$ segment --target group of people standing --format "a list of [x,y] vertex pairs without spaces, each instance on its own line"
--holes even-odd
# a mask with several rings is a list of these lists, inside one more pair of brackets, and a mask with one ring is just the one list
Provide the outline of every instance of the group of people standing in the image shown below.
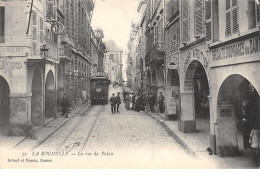
[[[154,106],[156,102],[156,97],[154,93],[147,93],[144,95],[143,95],[139,93],[138,94],[132,93],[130,97],[130,92],[127,92],[124,88],[123,93],[123,98],[125,105],[125,109],[128,110],[134,110],[138,112],[141,111],[148,111],[155,112]],[[119,112],[118,110],[120,103],[121,105],[120,92],[118,92],[118,94],[115,98],[115,94],[112,94],[112,97],[110,98],[111,108],[111,112],[114,113],[116,108],[118,113]],[[158,102],[159,108],[159,112],[162,113],[164,112],[164,101],[165,99],[161,92],[159,93]],[[130,108],[130,104],[131,102],[132,106]]]
[[[156,101],[155,94],[153,93],[146,93],[145,98],[144,96],[145,106],[145,110],[148,111],[155,112],[154,106]],[[159,92],[158,102],[159,108],[159,112],[162,113],[164,112],[164,102],[165,98],[162,94],[162,92]]]

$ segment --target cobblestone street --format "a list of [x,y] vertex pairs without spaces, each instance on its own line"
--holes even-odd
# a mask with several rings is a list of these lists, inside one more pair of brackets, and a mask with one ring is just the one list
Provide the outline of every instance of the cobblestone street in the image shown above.
[[[110,104],[106,105],[98,105],[92,106],[88,109],[84,108],[45,140],[39,143],[35,140],[27,139],[18,145],[15,149],[27,153],[32,161],[36,158],[51,158],[44,161],[63,162],[62,164],[51,164],[51,167],[55,165],[64,168],[68,167],[73,168],[77,167],[92,168],[180,168],[215,168],[220,166],[213,162],[200,160],[200,159],[190,154],[171,137],[158,121],[150,117],[144,111],[138,112],[125,109],[125,103],[120,104],[120,112],[115,114],[111,114],[110,109]],[[117,89],[111,89],[109,93],[121,91],[121,87]],[[71,164],[67,163],[75,159],[75,163]],[[56,158],[53,154],[59,154]],[[48,167],[48,163],[43,165]],[[51,128],[51,125],[47,127]],[[85,161],[80,161],[82,159]],[[53,156],[51,157],[48,154]]]

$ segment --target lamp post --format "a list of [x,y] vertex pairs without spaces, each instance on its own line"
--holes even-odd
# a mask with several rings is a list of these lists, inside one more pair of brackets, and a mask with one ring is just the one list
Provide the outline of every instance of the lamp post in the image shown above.
[[45,126],[45,113],[46,115],[45,110],[45,99],[46,101],[45,96],[45,67],[46,59],[48,56],[48,50],[50,49],[46,48],[46,45],[42,45],[40,48],[41,54],[40,52],[43,62],[42,61],[43,67],[43,78],[44,76],[43,81],[43,86],[44,84],[43,89],[43,116],[42,123],[43,121],[43,126]]

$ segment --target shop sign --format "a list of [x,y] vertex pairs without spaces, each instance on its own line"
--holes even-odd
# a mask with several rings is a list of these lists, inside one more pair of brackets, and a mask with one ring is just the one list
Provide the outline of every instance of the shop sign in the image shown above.
[[218,108],[223,108],[221,109],[225,108],[228,108],[233,107],[234,104],[232,98],[221,98],[223,99],[219,99],[218,102]]
[[234,106],[234,103],[232,98],[221,98],[223,99],[219,99],[218,102],[218,107],[220,111],[220,116],[223,117],[232,117],[233,110]]
[[0,57],[3,56],[25,56],[25,48],[23,47],[11,47],[5,46],[7,47],[3,46],[5,47],[0,47]]
[[187,81],[187,79],[184,83],[184,91],[188,91],[193,92],[193,81]]
[[260,52],[260,36],[243,41],[238,42],[222,47],[214,49],[211,52],[213,61],[216,61],[224,59],[228,59],[241,56],[254,54]]
[[230,109],[220,109],[220,117],[232,117],[232,111],[234,110]]
[[0,69],[21,69],[22,67],[22,63],[18,61],[9,61],[3,60],[5,61],[0,61]]
[[171,98],[171,99],[168,104],[167,113],[169,115],[176,115],[177,113],[177,105],[175,99],[176,98]]

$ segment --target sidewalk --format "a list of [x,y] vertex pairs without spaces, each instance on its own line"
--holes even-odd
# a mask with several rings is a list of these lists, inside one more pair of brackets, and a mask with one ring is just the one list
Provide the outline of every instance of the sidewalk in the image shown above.
[[148,115],[158,121],[177,142],[190,154],[193,155],[198,158],[201,159],[213,162],[220,168],[239,168],[237,169],[244,168],[248,169],[255,168],[259,169],[259,165],[257,166],[252,157],[252,152],[251,150],[245,151],[240,155],[242,156],[232,157],[220,157],[216,155],[209,155],[206,148],[210,147],[209,136],[210,135],[206,132],[184,133],[178,129],[178,121],[170,121],[164,120],[163,116],[164,115],[157,112],[153,112],[155,113],[148,111],[150,112],[146,112]]
[[[59,113],[58,113],[56,118],[52,118],[54,119],[48,121],[44,127],[42,126],[33,127],[33,128],[35,132],[35,139],[34,143],[37,145],[43,142],[52,134],[61,127],[72,118],[74,117],[76,113],[80,112],[81,110],[86,109],[90,107],[90,103],[89,102],[87,103],[77,107],[70,112],[69,114],[69,118],[66,118]],[[0,144],[0,149],[4,148],[5,149],[12,149],[19,145],[22,142],[27,139],[32,139],[28,137],[24,137],[6,136],[0,136],[0,140],[1,146]]]

